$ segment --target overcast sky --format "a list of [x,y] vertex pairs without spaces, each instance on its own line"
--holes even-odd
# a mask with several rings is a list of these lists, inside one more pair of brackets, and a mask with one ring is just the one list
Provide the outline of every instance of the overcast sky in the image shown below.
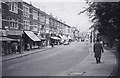
[[32,5],[33,5],[38,8],[40,8],[40,9],[48,14],[52,13],[53,16],[58,18],[59,19],[63,19],[61,20],[65,21],[65,23],[72,27],[74,26],[81,30],[82,31],[86,31],[90,26],[90,22],[88,21],[88,17],[86,13],[80,14],[82,15],[78,15],[79,12],[85,9],[84,7],[87,7],[84,1],[85,0],[67,0],[61,1],[63,0],[23,0],[28,3],[30,3],[31,1]]

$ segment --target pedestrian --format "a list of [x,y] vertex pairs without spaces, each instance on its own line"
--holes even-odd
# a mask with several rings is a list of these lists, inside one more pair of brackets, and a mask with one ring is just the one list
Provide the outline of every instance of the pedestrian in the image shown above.
[[54,47],[54,44],[52,40],[51,41],[50,43],[51,47]]
[[53,39],[50,39],[50,46],[53,47],[54,47],[54,44]]
[[94,56],[96,59],[96,63],[101,63],[101,54],[104,52],[103,47],[98,38],[96,41],[96,42],[93,47],[94,55]]
[[27,43],[26,46],[27,51],[31,50],[30,49],[30,45],[31,44]]
[[51,47],[53,47],[53,43],[51,41],[50,43]]
[[16,53],[17,51],[17,43],[16,42],[12,44],[12,53]]
[[17,53],[18,51],[21,55],[21,48],[20,43],[18,43],[17,49]]

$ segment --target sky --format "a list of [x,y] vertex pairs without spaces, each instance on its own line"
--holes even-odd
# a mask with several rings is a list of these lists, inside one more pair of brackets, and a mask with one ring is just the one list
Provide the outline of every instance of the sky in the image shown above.
[[78,27],[76,28],[82,31],[85,31],[90,27],[91,23],[90,24],[89,19],[86,12],[82,14],[78,15],[79,12],[84,10],[85,8],[86,7],[87,7],[84,0],[62,0],[64,1],[60,0],[24,0],[25,2],[30,3],[34,6],[40,9],[48,14],[50,14],[50,12],[53,16],[58,18],[58,21],[60,18],[63,22],[64,20],[66,24],[72,27]]

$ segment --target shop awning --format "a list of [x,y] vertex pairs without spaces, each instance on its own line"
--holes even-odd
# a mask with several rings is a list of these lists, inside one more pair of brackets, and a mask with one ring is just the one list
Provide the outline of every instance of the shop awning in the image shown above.
[[34,41],[42,41],[31,31],[24,31],[28,36],[28,37]]
[[0,41],[16,41],[16,39],[13,39],[5,37],[0,37]]
[[62,39],[63,37],[61,35],[57,35]]
[[61,38],[55,37],[50,37],[53,39],[59,40]]

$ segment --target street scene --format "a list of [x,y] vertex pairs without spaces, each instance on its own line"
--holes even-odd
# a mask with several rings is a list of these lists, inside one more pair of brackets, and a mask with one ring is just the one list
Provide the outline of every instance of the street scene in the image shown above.
[[68,0],[63,1],[61,0],[56,1],[52,0],[51,1],[45,0],[36,1],[32,0],[19,0],[21,1],[13,0],[1,0],[0,3],[0,56],[0,76],[3,78],[19,78],[46,77],[44,78],[51,77],[61,77],[68,78],[66,77],[79,78],[89,77],[96,78],[120,78],[120,66],[119,68],[120,62],[120,25],[119,20],[120,22],[120,0],[113,1],[109,1],[103,0],[99,1],[89,0],[81,0],[83,1],[72,0],[68,1]]
[[[86,59],[86,55],[87,57],[89,53],[88,51],[89,47],[89,46],[84,43],[80,43],[74,42],[76,43],[71,43],[71,44],[66,46],[62,45],[63,46],[58,46],[54,48],[41,52],[39,52],[36,54],[30,55],[20,58],[19,58],[12,60],[4,62],[3,63],[3,75],[14,76],[27,76],[25,75],[30,76],[52,76],[57,75],[57,74],[69,69],[74,66],[81,62],[85,57]],[[84,48],[88,48],[88,49],[86,49]]]

